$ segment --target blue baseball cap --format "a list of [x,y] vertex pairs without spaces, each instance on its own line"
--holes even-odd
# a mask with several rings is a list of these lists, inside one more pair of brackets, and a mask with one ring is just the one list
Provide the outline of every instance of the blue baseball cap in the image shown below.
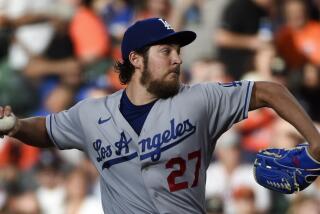
[[156,44],[169,42],[170,43],[179,44],[181,47],[189,44],[194,41],[196,37],[196,33],[192,31],[183,31],[175,32],[171,26],[164,19],[160,18],[150,18],[135,22],[134,24],[127,29],[124,35],[121,46],[122,58],[124,60],[128,59],[130,52],[138,50],[144,47]]

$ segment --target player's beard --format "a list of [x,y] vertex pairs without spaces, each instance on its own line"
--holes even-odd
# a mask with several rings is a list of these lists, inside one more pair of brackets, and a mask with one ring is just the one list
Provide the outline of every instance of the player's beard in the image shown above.
[[[142,75],[140,79],[140,83],[145,86],[148,92],[154,95],[158,98],[165,99],[172,97],[178,93],[180,88],[180,79],[179,81],[180,73],[180,67],[177,67],[175,70],[171,71],[165,75],[162,79],[153,79],[152,73],[148,68],[146,60],[144,63],[144,69],[142,73]],[[176,73],[177,77],[178,78],[173,78],[170,80],[165,80],[166,77],[172,73]]]

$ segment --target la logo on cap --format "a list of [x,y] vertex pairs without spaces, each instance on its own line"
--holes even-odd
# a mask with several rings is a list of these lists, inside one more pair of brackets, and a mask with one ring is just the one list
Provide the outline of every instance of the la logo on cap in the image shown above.
[[124,34],[123,39],[121,45],[121,52],[123,60],[128,60],[130,52],[139,50],[144,47],[167,42],[177,44],[181,47],[191,43],[196,37],[196,33],[192,31],[183,31],[175,32],[168,22],[164,19],[159,17],[152,18],[144,19],[136,22],[128,28]]
[[157,19],[163,23],[165,28],[168,30],[173,30],[173,29],[167,21],[162,19],[162,18]]

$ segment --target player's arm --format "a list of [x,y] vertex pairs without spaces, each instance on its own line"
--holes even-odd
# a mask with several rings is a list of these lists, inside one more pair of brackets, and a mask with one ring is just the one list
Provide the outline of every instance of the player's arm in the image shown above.
[[310,118],[290,92],[283,86],[279,84],[270,82],[255,82],[252,93],[250,104],[250,110],[254,110],[263,107],[269,107],[275,110],[279,116],[294,126],[302,135],[310,145],[310,151],[313,157],[320,161],[320,135]]
[[[9,130],[6,131],[0,130],[0,134],[3,135],[7,135],[15,138],[23,142],[24,143],[32,146],[44,148],[49,147],[53,147],[54,145],[51,141],[46,130],[46,124],[45,117],[29,117],[31,118],[19,119],[17,117],[14,127]],[[9,116],[12,112],[10,107],[9,106],[3,107],[0,106],[0,120],[5,116]]]

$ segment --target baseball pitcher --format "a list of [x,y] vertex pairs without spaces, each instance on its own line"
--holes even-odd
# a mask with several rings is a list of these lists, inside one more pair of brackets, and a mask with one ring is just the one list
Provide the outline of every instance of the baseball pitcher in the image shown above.
[[[83,100],[68,110],[42,117],[15,119],[11,126],[1,126],[10,117],[14,117],[11,108],[7,106],[0,109],[0,121],[1,134],[17,138],[27,144],[38,147],[56,147],[60,149],[78,149],[88,154],[100,174],[102,201],[104,212],[109,214],[166,213],[188,214],[193,213],[205,213],[205,188],[206,178],[206,173],[217,139],[234,124],[246,118],[249,111],[262,107],[271,107],[283,118],[297,128],[309,144],[289,151],[271,149],[260,152],[255,163],[255,173],[258,182],[268,188],[288,193],[301,190],[310,184],[301,178],[312,176],[314,181],[320,166],[320,136],[310,119],[286,88],[275,83],[265,82],[237,81],[229,83],[208,83],[192,85],[184,85],[180,83],[180,67],[182,63],[180,48],[190,43],[197,37],[193,31],[175,32],[167,22],[159,17],[137,21],[125,32],[121,47],[123,60],[115,65],[122,83],[127,84],[126,88],[104,98]],[[277,173],[278,180],[271,176]]]

